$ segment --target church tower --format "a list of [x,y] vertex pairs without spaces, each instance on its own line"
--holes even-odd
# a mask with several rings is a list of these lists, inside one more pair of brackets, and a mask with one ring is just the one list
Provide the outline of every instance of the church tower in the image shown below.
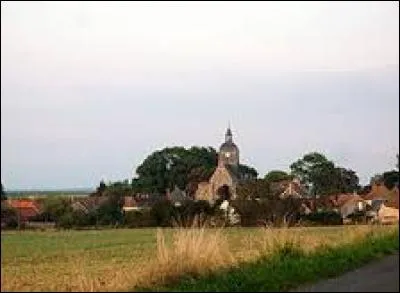
[[233,136],[230,127],[228,127],[225,134],[225,142],[220,146],[218,162],[219,165],[229,165],[232,167],[237,168],[239,164],[239,150],[235,143],[233,141]]

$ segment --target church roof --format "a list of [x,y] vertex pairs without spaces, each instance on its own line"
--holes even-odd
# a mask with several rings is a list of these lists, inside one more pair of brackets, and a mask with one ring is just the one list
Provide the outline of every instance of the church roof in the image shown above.
[[228,171],[234,181],[238,181],[240,177],[239,171],[237,167],[232,166],[228,164],[226,165],[225,166],[226,170]]
[[221,152],[230,152],[237,151],[238,149],[238,148],[235,143],[231,142],[233,141],[227,141],[229,142],[225,142],[221,144],[220,149]]

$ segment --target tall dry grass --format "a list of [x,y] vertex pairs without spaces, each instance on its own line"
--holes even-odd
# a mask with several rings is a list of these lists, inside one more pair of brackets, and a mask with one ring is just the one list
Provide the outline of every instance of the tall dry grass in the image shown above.
[[95,274],[89,259],[84,256],[69,263],[69,275],[58,271],[50,275],[37,274],[35,279],[28,280],[16,275],[4,275],[2,271],[1,289],[7,291],[41,291],[45,290],[56,291],[112,291],[133,290],[139,287],[148,287],[174,281],[183,275],[199,276],[224,267],[238,266],[242,262],[252,261],[258,258],[271,256],[277,251],[288,246],[293,247],[305,253],[309,253],[321,247],[332,246],[337,246],[359,240],[365,237],[378,237],[399,228],[397,226],[391,227],[369,226],[346,226],[342,227],[314,229],[306,228],[265,228],[249,230],[247,236],[237,236],[231,229],[185,228],[178,228],[173,230],[171,235],[162,229],[157,229],[157,247],[153,258],[145,262],[138,262],[133,261],[120,264],[110,263],[110,266]]
[[147,268],[146,272],[138,285],[147,286],[154,284],[173,281],[185,274],[196,276],[204,274],[221,267],[234,265],[235,259],[229,248],[229,244],[226,237],[220,229],[209,230],[203,227],[198,229],[191,228],[187,229],[180,228],[174,231],[172,241],[169,245],[166,243],[164,234],[160,228],[157,232],[157,257]]

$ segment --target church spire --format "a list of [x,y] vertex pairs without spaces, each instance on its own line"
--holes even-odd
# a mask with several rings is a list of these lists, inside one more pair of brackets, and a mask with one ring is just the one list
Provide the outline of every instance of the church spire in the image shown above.
[[225,142],[231,142],[233,141],[232,132],[230,127],[230,123],[229,122],[228,126],[225,136]]

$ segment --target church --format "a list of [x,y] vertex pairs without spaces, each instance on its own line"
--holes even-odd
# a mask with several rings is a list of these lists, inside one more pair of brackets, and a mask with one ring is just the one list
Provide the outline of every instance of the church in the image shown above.
[[233,134],[229,126],[225,135],[225,142],[221,144],[218,156],[218,163],[216,168],[208,182],[203,182],[199,183],[195,195],[195,200],[206,200],[212,203],[221,198],[224,199],[234,199],[237,197],[236,188],[241,178],[239,170],[239,149],[233,141]]

